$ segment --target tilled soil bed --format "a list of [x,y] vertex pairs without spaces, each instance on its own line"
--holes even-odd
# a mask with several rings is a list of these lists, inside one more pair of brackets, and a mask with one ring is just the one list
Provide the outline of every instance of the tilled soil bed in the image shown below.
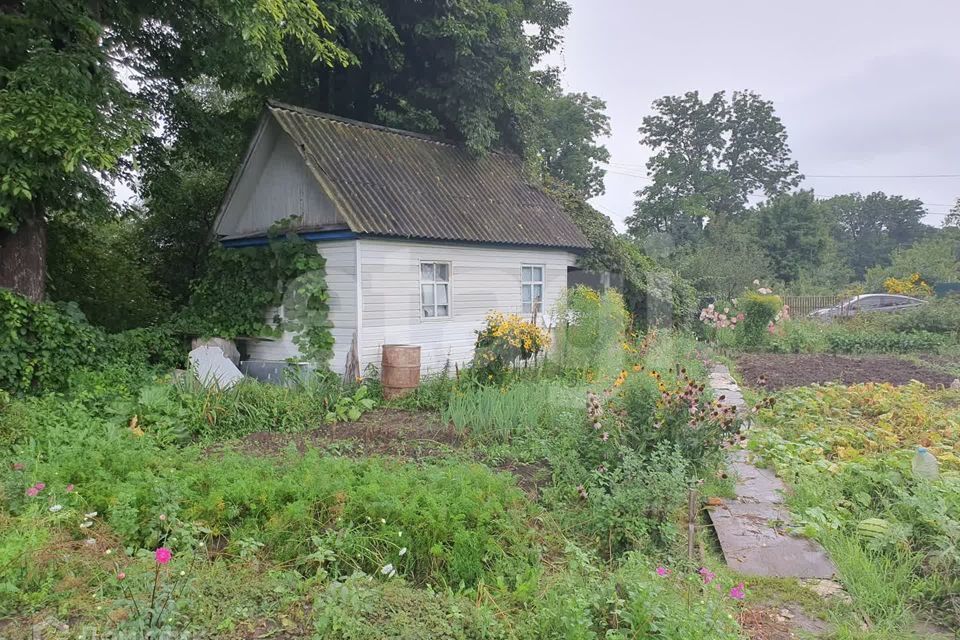
[[736,358],[737,367],[746,385],[755,388],[776,389],[834,382],[848,385],[869,382],[880,382],[903,385],[915,380],[934,388],[950,385],[954,378],[942,371],[893,356],[870,356],[854,357],[825,354],[744,354]]

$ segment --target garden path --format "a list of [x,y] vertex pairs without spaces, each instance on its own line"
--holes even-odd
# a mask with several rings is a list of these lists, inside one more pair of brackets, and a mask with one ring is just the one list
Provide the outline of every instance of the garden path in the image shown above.
[[[760,576],[830,579],[837,570],[820,544],[812,540],[787,534],[790,524],[790,514],[784,503],[785,485],[772,471],[758,468],[749,462],[746,451],[738,449],[728,457],[728,467],[737,479],[735,488],[736,498],[710,508],[709,512],[726,561],[729,567],[741,574]],[[715,394],[725,396],[724,402],[733,405],[742,415],[747,409],[741,390],[725,365],[714,365],[709,373],[709,383]]]

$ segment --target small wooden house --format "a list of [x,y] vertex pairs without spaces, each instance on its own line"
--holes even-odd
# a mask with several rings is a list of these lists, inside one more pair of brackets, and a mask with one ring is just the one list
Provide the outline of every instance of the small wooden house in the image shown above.
[[[515,155],[493,151],[477,159],[455,144],[439,138],[354,121],[284,104],[270,102],[245,157],[228,190],[215,223],[215,232],[226,248],[267,244],[267,232],[277,221],[294,218],[296,231],[325,257],[335,346],[330,368],[343,374],[356,340],[360,371],[379,362],[383,344],[413,344],[422,346],[421,363],[425,373],[471,360],[476,332],[492,309],[532,317],[537,309],[542,322],[567,286],[567,274],[589,242],[557,203],[523,177],[521,162]],[[244,346],[251,361],[283,362],[300,355],[289,334],[277,340],[252,339]]]

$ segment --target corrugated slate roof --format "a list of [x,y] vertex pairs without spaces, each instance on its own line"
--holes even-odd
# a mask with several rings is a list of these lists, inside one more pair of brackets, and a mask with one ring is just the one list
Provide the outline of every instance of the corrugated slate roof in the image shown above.
[[524,179],[518,156],[494,151],[476,159],[455,143],[429,136],[363,123],[280,103],[269,102],[269,112],[296,143],[320,185],[337,206],[353,232],[406,238],[512,244],[585,249],[591,246],[578,228],[555,201]]

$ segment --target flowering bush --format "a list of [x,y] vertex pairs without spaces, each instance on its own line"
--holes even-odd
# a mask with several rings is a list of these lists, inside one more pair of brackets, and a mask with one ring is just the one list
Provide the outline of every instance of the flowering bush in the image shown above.
[[686,369],[682,368],[678,376],[666,376],[657,371],[635,377],[624,393],[624,404],[629,425],[624,434],[624,443],[641,452],[649,452],[662,442],[671,443],[695,470],[708,469],[718,461],[722,446],[737,436],[739,421],[734,408],[723,403],[724,396],[710,400],[704,384],[689,376]]
[[729,307],[724,307],[721,313],[712,302],[705,308],[701,310],[700,317],[700,321],[709,328],[717,329],[736,328],[738,322],[742,322],[745,317],[743,313],[736,313]]
[[550,345],[550,336],[545,330],[532,322],[527,321],[515,314],[505,314],[495,311],[488,314],[485,327],[477,333],[474,361],[474,368],[480,375],[480,379],[499,379],[517,362],[527,364],[530,359],[535,358]]
[[883,285],[887,293],[903,295],[924,297],[932,295],[933,291],[932,287],[922,279],[920,273],[913,273],[910,277],[901,279],[894,277],[890,277],[884,280]]

